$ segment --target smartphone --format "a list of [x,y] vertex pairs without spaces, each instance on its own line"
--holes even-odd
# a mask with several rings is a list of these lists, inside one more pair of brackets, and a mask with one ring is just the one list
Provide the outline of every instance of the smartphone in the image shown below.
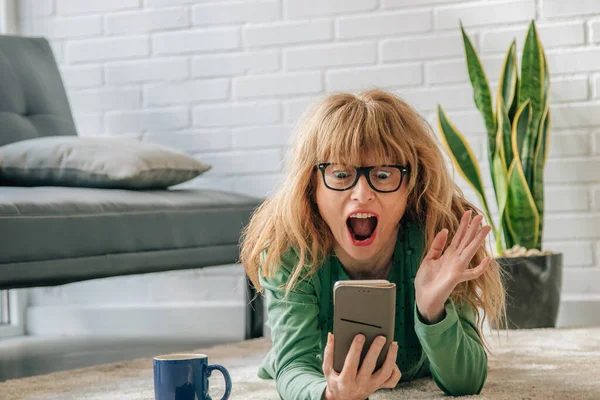
[[366,340],[361,353],[359,369],[373,341],[380,335],[386,337],[386,342],[378,358],[375,370],[379,369],[384,362],[390,345],[394,337],[396,297],[396,285],[386,280],[349,280],[336,282],[334,286],[334,324],[333,328],[334,340],[334,371],[341,372],[347,355],[355,336],[360,333],[365,335]]

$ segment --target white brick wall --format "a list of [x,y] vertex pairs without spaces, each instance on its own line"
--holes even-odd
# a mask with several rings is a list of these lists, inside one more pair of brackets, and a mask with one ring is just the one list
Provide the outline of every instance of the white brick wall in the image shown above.
[[455,30],[459,25],[458,20],[461,20],[465,27],[483,27],[493,24],[504,25],[502,24],[517,22],[525,22],[535,17],[535,2],[531,0],[517,0],[519,1],[485,2],[479,2],[475,4],[445,6],[434,9],[434,23],[437,30],[449,29]]
[[296,95],[318,93],[323,90],[322,80],[320,72],[304,72],[300,73],[294,73],[277,75],[273,75],[265,77],[242,77],[234,79],[233,88],[233,97],[238,98],[261,97],[273,97],[291,95]]
[[[382,62],[396,61],[405,61],[427,59],[435,59],[451,57],[460,57],[463,53],[463,45],[460,35],[454,34],[449,35],[443,35],[427,36],[408,39],[384,40],[381,47]],[[476,40],[476,35],[473,39]]]
[[186,9],[180,8],[166,9],[146,11],[124,12],[116,13],[105,16],[106,33],[110,35],[127,34],[134,34],[180,28],[189,26],[189,15]]
[[196,5],[192,9],[192,21],[194,25],[212,25],[242,23],[254,23],[272,21],[278,21],[281,17],[281,3],[277,0],[269,0],[265,1],[255,1],[251,2],[245,1],[241,1],[224,4]]
[[156,81],[162,81],[183,80],[189,78],[189,63],[188,59],[184,58],[171,57],[163,59],[154,56],[152,60],[147,60],[105,63],[103,67],[105,74],[107,84],[111,85],[126,84],[133,84]]
[[225,28],[223,29],[187,30],[164,33],[158,33],[147,38],[152,40],[153,54],[192,54],[195,52],[208,52],[225,51],[239,48],[240,44],[239,28]]
[[223,126],[242,126],[268,124],[276,123],[281,121],[281,112],[279,104],[274,102],[250,103],[238,103],[234,104],[229,104],[209,106],[198,106],[193,108],[193,125],[200,127]]
[[103,32],[102,16],[81,16],[77,17],[59,17],[53,20],[47,19],[34,23],[30,34],[44,36],[50,39],[56,40],[61,39],[73,39],[75,38],[101,36]]
[[43,17],[49,16],[53,14],[55,7],[55,0],[19,0],[19,12],[22,18]]
[[187,104],[197,102],[204,102],[221,101],[227,99],[230,90],[229,88],[230,84],[229,80],[219,79],[213,80],[205,80],[178,82],[163,83],[146,86],[144,92],[145,103],[149,106],[156,106],[174,104]]
[[[547,53],[551,77],[552,135],[546,173],[546,228],[544,247],[564,252],[566,293],[600,293],[600,55],[600,1],[592,0],[233,0],[222,1],[174,0],[18,0],[21,34],[48,37],[60,66],[81,135],[127,135],[180,148],[213,165],[213,169],[201,177],[181,186],[225,189],[264,196],[280,183],[282,160],[294,123],[310,103],[332,91],[354,91],[377,85],[395,91],[408,100],[436,127],[435,108],[442,103],[455,123],[469,139],[479,160],[486,160],[484,125],[472,101],[472,92],[465,65],[458,21],[462,21],[479,52],[494,94],[506,49],[515,37],[520,56],[529,19],[535,18]],[[492,192],[486,163],[481,166],[490,201]],[[477,203],[468,187],[466,193]]]
[[289,70],[306,69],[316,69],[325,67],[342,67],[350,65],[366,65],[376,63],[377,51],[374,43],[353,43],[349,44],[343,43],[337,44],[300,47],[294,47],[283,49],[284,63],[284,68]]
[[404,13],[385,11],[372,15],[364,16],[342,17],[338,19],[336,24],[337,32],[337,37],[341,39],[351,39],[375,36],[381,36],[422,32],[426,32],[432,29],[431,12],[427,11]]
[[330,21],[324,20],[316,21],[312,20],[304,22],[277,22],[265,25],[246,26],[243,30],[244,44],[248,47],[261,47],[277,45],[288,45],[300,43],[327,41],[332,39],[333,35]]
[[150,53],[150,47],[149,38],[142,36],[133,36],[135,37],[107,38],[69,41],[66,45],[66,50],[68,61],[73,64],[84,62],[101,62],[108,60],[147,57]]
[[544,0],[542,7],[542,15],[547,18],[572,16],[587,15],[597,15],[600,11],[600,3],[593,0],[580,0],[571,2],[567,2],[560,0]]
[[374,86],[414,86],[421,83],[423,74],[421,65],[407,65],[405,66],[387,66],[367,67],[328,71],[326,77],[327,89],[331,91],[367,89]]
[[139,88],[127,89],[109,88],[111,89],[73,91],[70,98],[72,105],[71,107],[74,113],[81,114],[98,111],[102,112],[110,110],[137,109],[141,108],[141,93]]
[[287,0],[285,3],[287,7],[287,16],[292,19],[297,18],[303,18],[328,15],[340,15],[361,12],[366,12],[371,11],[377,8],[377,0],[330,0],[326,1],[318,0]]
[[[549,49],[559,47],[564,47],[581,45],[585,44],[585,26],[583,22],[579,21],[572,22],[568,21],[564,22],[562,21],[555,23],[539,23],[537,26],[540,36],[544,38],[544,48]],[[487,32],[482,36],[481,49],[482,52],[505,52],[509,43],[516,38],[517,48],[522,50],[525,37],[527,30],[527,26],[516,28],[501,29]]]
[[61,71],[64,84],[69,89],[92,87],[97,87],[103,85],[103,70],[101,66],[93,65],[89,66],[66,66]]
[[82,2],[78,0],[56,0],[56,11],[57,15],[87,14],[88,13],[98,13],[113,12],[119,10],[137,8],[141,6],[141,0],[89,0],[85,2]]
[[250,74],[258,74],[273,73],[279,71],[281,67],[280,54],[279,50],[266,50],[262,51],[254,51],[250,53],[241,52],[237,53],[193,57],[191,60],[191,73],[193,77],[200,77],[204,78],[216,76],[232,76]]

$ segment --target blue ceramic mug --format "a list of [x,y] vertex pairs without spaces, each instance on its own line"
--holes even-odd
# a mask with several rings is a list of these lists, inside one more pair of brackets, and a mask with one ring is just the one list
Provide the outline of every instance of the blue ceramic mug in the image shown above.
[[225,393],[221,400],[228,400],[231,390],[231,381],[229,373],[223,366],[217,365],[209,365],[207,356],[203,354],[172,354],[154,357],[154,378],[155,400],[213,400],[208,393],[209,389],[209,378],[213,370],[218,370],[223,374],[225,381]]

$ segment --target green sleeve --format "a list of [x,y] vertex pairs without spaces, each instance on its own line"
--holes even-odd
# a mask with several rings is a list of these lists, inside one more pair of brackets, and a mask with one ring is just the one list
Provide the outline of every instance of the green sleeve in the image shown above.
[[260,282],[264,290],[267,305],[268,325],[271,330],[272,348],[258,375],[266,375],[276,380],[276,387],[282,399],[287,400],[320,400],[326,387],[326,382],[322,370],[320,336],[320,329],[318,324],[319,306],[318,299],[312,277],[305,279],[284,299],[285,286],[297,259],[286,254],[282,259],[281,266],[274,276],[268,278],[260,277]]
[[415,304],[415,330],[428,359],[432,376],[435,382],[447,395],[460,396],[480,393],[487,376],[487,355],[478,336],[476,328],[476,311],[468,305],[457,308],[452,300],[448,299],[445,304],[446,315],[443,320],[430,326],[424,322]]

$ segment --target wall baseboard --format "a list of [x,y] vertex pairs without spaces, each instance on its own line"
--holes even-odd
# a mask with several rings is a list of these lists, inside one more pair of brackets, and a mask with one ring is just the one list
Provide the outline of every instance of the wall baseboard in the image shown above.
[[246,320],[246,293],[247,287],[242,265],[226,265],[199,269],[170,271],[147,274],[114,277],[73,283],[61,286],[29,289],[29,304],[25,313],[26,332],[30,335],[100,335],[146,337],[183,337],[206,340],[243,340],[245,336]]
[[561,298],[561,303],[558,316],[557,327],[561,328],[572,327],[579,327],[600,326],[600,294],[588,294],[584,295],[568,294],[563,294]]
[[207,301],[201,304],[194,303],[134,304],[97,306],[33,306],[28,308],[26,317],[28,334],[33,335],[80,335],[153,337],[190,338],[201,340],[219,340],[232,341],[243,340],[245,335],[245,306],[243,302]]

